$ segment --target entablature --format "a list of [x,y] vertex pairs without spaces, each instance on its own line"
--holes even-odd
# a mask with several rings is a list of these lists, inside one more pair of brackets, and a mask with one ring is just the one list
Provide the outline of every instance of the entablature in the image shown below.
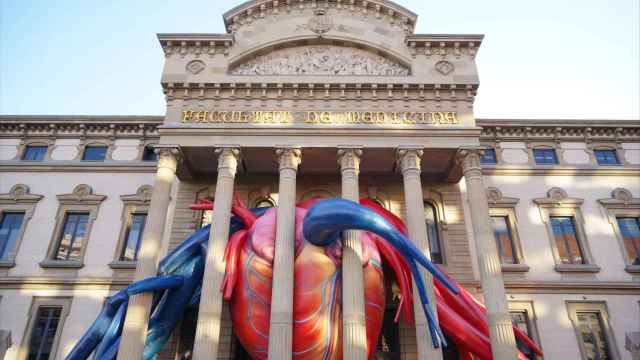
[[157,126],[163,122],[164,117],[160,116],[25,116],[3,115],[0,118],[0,138],[77,138],[98,137],[121,138],[158,138]]
[[449,54],[459,59],[463,54],[467,54],[474,59],[485,35],[475,34],[416,34],[407,36],[405,41],[410,50],[412,56],[420,55],[424,55],[428,57],[433,56],[440,56],[446,58]]

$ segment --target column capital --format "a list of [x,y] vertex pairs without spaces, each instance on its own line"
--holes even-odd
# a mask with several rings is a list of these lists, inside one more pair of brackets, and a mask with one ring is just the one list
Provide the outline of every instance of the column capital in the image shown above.
[[480,158],[484,151],[484,148],[475,146],[473,147],[467,147],[459,148],[456,154],[456,161],[462,165],[463,172],[466,173],[469,171],[477,170],[481,170]]
[[358,171],[361,159],[363,153],[362,149],[358,148],[339,148],[337,152],[338,156],[338,162],[341,168],[341,171],[354,170]]
[[175,172],[177,168],[177,164],[182,161],[184,157],[179,146],[177,145],[154,145],[153,148],[154,152],[158,155],[158,160],[157,169],[164,168],[170,169],[173,172]]
[[410,170],[421,171],[421,159],[424,152],[422,148],[416,147],[410,147],[406,148],[398,148],[396,151],[396,162],[400,168],[403,173]]
[[302,153],[300,148],[294,147],[278,147],[275,152],[277,157],[279,166],[279,170],[287,169],[291,169],[297,171],[299,166],[301,162],[301,157]]
[[225,169],[229,169],[235,173],[237,166],[238,161],[240,157],[240,148],[235,146],[221,146],[214,149],[214,154],[218,156],[218,170],[219,172]]

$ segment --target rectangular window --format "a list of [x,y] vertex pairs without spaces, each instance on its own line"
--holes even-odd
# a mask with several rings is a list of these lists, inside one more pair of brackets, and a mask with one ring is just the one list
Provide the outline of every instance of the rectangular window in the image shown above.
[[594,151],[598,165],[619,165],[619,161],[615,150],[605,149],[603,150],[596,150]]
[[556,154],[555,149],[547,148],[541,148],[537,149],[533,149],[534,160],[537,165],[553,165],[558,164],[558,160]]
[[144,148],[142,160],[144,161],[153,162],[158,161],[159,156],[158,155],[153,147],[149,146],[148,146]]
[[633,265],[640,265],[640,217],[618,217],[617,221],[623,241],[625,250],[629,260],[629,263]]
[[[519,329],[531,339],[535,339],[536,338],[533,332],[531,321],[528,312],[525,310],[518,310],[514,311],[510,311],[510,314],[513,325]],[[530,359],[536,359],[536,356],[532,349],[527,346],[519,341],[517,341],[517,346],[520,351]]]
[[491,216],[493,230],[499,254],[501,259],[501,263],[506,264],[514,264],[518,263],[517,257],[514,250],[513,238],[512,233],[507,216]]
[[17,238],[21,229],[25,214],[24,212],[4,212],[0,221],[0,261],[5,261],[9,260],[11,254],[16,244]]
[[484,149],[483,153],[480,158],[480,160],[481,164],[488,165],[493,165],[497,164],[497,158],[495,149],[490,148],[488,149]]
[[48,360],[55,350],[53,345],[61,318],[63,307],[59,306],[40,306],[37,311],[36,319],[31,332],[27,360]]
[[211,224],[212,222],[213,210],[202,210],[202,212],[200,218],[200,228],[204,227]]
[[29,161],[43,161],[47,152],[48,148],[47,146],[26,146],[22,157],[22,160]]
[[580,337],[584,352],[585,359],[592,360],[603,360],[612,359],[606,334],[605,333],[603,321],[600,312],[595,311],[593,312],[576,312],[576,324]]
[[425,217],[430,253],[432,262],[438,264],[443,264],[443,257],[439,233],[439,227],[436,209],[435,206],[428,202],[424,203],[425,209]]
[[86,146],[84,151],[82,160],[85,161],[104,161],[106,157],[107,150],[107,146]]
[[63,224],[63,228],[55,255],[55,260],[69,260],[80,261],[84,237],[86,236],[89,219],[89,213],[67,213]]
[[120,258],[121,261],[136,261],[138,256],[138,252],[141,244],[147,216],[147,214],[139,213],[132,214],[129,226],[128,226],[125,238],[125,242]]
[[585,264],[585,262],[582,250],[579,244],[575,227],[575,222],[573,217],[551,217],[550,219],[557,249],[560,260],[564,264]]

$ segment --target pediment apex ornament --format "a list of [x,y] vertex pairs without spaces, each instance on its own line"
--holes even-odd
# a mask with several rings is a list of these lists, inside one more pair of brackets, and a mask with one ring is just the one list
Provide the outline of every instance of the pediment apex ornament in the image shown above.
[[17,198],[23,197],[24,195],[29,194],[30,190],[28,186],[23,184],[18,184],[13,186],[10,190],[10,194]]
[[84,184],[82,184],[75,187],[72,193],[78,198],[80,199],[85,198],[93,192],[92,188],[88,185]]
[[137,189],[136,195],[140,198],[145,201],[150,201],[152,194],[152,186],[148,185],[144,185]]
[[567,192],[562,189],[557,187],[556,187],[550,189],[547,193],[547,197],[552,200],[559,201],[568,198]]
[[194,75],[198,74],[206,68],[206,64],[203,61],[199,60],[194,60],[189,62],[186,66],[186,70],[190,73]]
[[617,188],[613,190],[611,195],[613,199],[625,202],[628,202],[633,200],[633,196],[632,195],[627,189],[621,188]]
[[496,202],[502,199],[503,196],[500,190],[494,187],[491,187],[486,190],[488,202]]
[[455,69],[455,67],[451,62],[444,60],[440,61],[438,61],[435,65],[435,69],[441,74],[446,76],[453,72]]
[[8,204],[15,203],[36,203],[44,197],[42,195],[32,194],[30,193],[30,189],[27,185],[23,184],[17,184],[12,187],[8,193],[4,194],[0,194],[0,203]]
[[327,11],[324,9],[319,9],[314,12],[313,18],[312,16],[307,25],[310,30],[317,34],[321,35],[326,33],[332,29],[334,25],[332,19],[327,15]]

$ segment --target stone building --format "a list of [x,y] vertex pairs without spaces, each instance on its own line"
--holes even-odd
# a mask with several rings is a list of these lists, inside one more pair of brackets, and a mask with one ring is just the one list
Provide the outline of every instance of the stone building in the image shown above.
[[[370,198],[406,220],[413,240],[461,284],[486,301],[496,359],[509,359],[516,349],[506,331],[512,320],[542,348],[546,359],[638,359],[640,324],[640,121],[592,120],[476,119],[472,108],[479,84],[475,61],[483,36],[414,34],[417,14],[387,0],[252,0],[225,13],[226,34],[158,34],[166,59],[161,81],[167,104],[166,116],[0,116],[0,342],[0,353],[8,347],[6,359],[63,359],[95,318],[107,297],[131,282],[156,274],[158,259],[207,222],[225,228],[234,191],[251,207],[278,206],[278,223],[293,230],[293,203],[315,197]],[[234,335],[226,303],[217,295],[202,299],[198,308],[188,312],[159,357],[178,360],[188,351],[220,359],[243,359],[246,355]],[[423,317],[416,316],[416,327],[385,321],[377,354],[387,359],[457,358],[451,349],[441,355],[431,349]],[[291,273],[275,267],[273,294],[284,300],[272,305],[271,359],[286,358],[291,339]],[[140,323],[146,323],[150,298],[132,297],[121,347],[128,354],[140,353]],[[348,331],[362,331],[361,298],[343,304]],[[203,291],[213,293],[220,285],[220,257],[209,257]],[[292,259],[290,232],[278,231],[276,255],[286,262]],[[189,205],[202,199],[216,199],[216,212],[190,210]],[[214,232],[209,250],[219,254],[227,240],[224,232]],[[357,289],[358,276],[345,276],[342,281]],[[358,255],[347,241],[344,257]],[[345,337],[345,347],[357,354],[355,344]],[[392,300],[386,311],[395,312]]]

